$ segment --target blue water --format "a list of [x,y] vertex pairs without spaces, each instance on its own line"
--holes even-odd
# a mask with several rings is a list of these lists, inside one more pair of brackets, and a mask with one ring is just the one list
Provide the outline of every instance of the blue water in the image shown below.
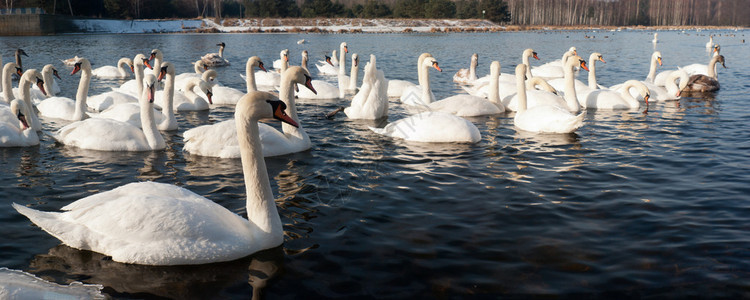
[[[238,261],[201,266],[153,267],[121,264],[99,254],[66,247],[10,207],[13,202],[52,211],[83,197],[133,182],[150,180],[182,186],[244,215],[244,185],[239,161],[197,157],[182,152],[182,133],[189,128],[232,118],[233,107],[215,107],[209,112],[178,113],[179,131],[163,133],[169,147],[164,151],[140,153],[112,153],[81,150],[56,144],[46,136],[38,147],[1,148],[0,195],[0,267],[20,269],[58,283],[82,282],[102,284],[112,298],[246,298],[262,296],[271,299],[349,298],[445,298],[559,296],[573,298],[596,297],[750,297],[750,112],[747,31],[660,32],[656,49],[662,51],[665,69],[709,60],[704,46],[710,33],[716,34],[729,68],[718,71],[722,89],[715,95],[651,104],[648,111],[588,111],[583,128],[569,135],[532,135],[515,131],[511,113],[470,119],[482,132],[482,140],[475,145],[415,144],[376,135],[366,128],[388,122],[348,120],[342,113],[330,121],[323,116],[348,101],[298,102],[300,117],[314,145],[311,151],[266,159],[285,232],[284,245]],[[246,58],[256,54],[270,67],[282,48],[289,48],[291,64],[299,64],[301,50],[310,51],[312,74],[316,75],[315,63],[345,40],[363,64],[373,52],[387,78],[416,81],[416,56],[427,51],[439,60],[443,73],[431,72],[432,88],[438,100],[461,90],[451,80],[455,70],[467,67],[471,53],[480,54],[479,76],[487,75],[490,61],[499,59],[505,72],[512,72],[524,48],[533,47],[542,59],[532,65],[559,58],[572,45],[587,59],[592,51],[601,52],[608,63],[597,63],[599,83],[607,86],[647,76],[653,31],[553,31],[467,34],[402,34],[328,35],[266,34],[73,35],[38,37],[8,37],[0,40],[0,52],[7,63],[16,47],[25,49],[24,68],[39,68],[51,62],[65,75],[71,70],[58,61],[78,55],[89,58],[96,67],[157,48],[184,73],[203,54],[217,51],[215,43],[225,42],[229,67],[218,69],[221,83],[244,90],[241,74]],[[63,75],[63,94],[73,98],[79,76]],[[93,80],[90,96],[105,91],[121,82]],[[391,102],[389,122],[407,116],[400,104]],[[43,119],[45,130],[53,131],[64,124]]]

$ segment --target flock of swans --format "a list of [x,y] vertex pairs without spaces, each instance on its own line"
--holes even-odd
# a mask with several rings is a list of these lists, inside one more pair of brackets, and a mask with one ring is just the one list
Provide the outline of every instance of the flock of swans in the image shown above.
[[[490,75],[477,78],[478,55],[472,55],[468,69],[459,70],[452,78],[467,92],[437,100],[430,87],[430,71],[442,72],[437,58],[426,52],[417,58],[417,82],[386,79],[383,71],[378,69],[375,55],[370,55],[359,86],[359,55],[351,54],[351,69],[346,73],[348,45],[342,42],[337,52],[314,65],[321,76],[338,76],[338,86],[313,78],[309,69],[307,51],[303,52],[301,66],[289,66],[289,50],[281,50],[277,72],[268,72],[260,57],[247,58],[244,91],[219,84],[216,71],[207,68],[229,65],[223,54],[226,44],[220,43],[219,53],[207,54],[193,64],[195,72],[176,74],[175,65],[165,60],[161,50],[120,59],[116,65],[93,69],[88,59],[75,56],[71,75],[81,74],[75,99],[55,95],[54,76],[59,76],[53,65],[45,66],[41,72],[34,69],[23,70],[19,59],[4,65],[2,75],[3,100],[0,106],[0,145],[10,147],[38,145],[42,125],[39,116],[66,121],[67,125],[47,134],[65,146],[104,151],[147,151],[164,149],[166,144],[161,132],[178,129],[174,111],[207,110],[218,104],[235,106],[235,119],[189,129],[184,132],[184,150],[194,155],[241,159],[246,189],[247,220],[188,189],[168,184],[148,182],[133,183],[80,199],[62,208],[62,212],[44,212],[14,203],[14,208],[44,230],[71,247],[104,253],[117,262],[152,265],[200,264],[233,260],[283,243],[283,231],[263,158],[309,150],[312,143],[298,115],[296,99],[339,99],[352,96],[348,106],[340,109],[348,118],[373,120],[388,117],[389,99],[399,99],[411,116],[391,122],[382,128],[370,128],[374,133],[410,141],[432,143],[476,143],[482,138],[479,129],[465,117],[516,112],[512,122],[518,130],[537,133],[571,133],[583,127],[586,109],[638,109],[653,101],[677,100],[684,92],[703,92],[719,90],[715,67],[725,62],[716,45],[710,63],[656,73],[662,59],[658,51],[653,53],[649,72],[644,80],[632,79],[611,87],[600,86],[596,80],[596,62],[606,63],[602,53],[591,53],[588,64],[572,46],[559,60],[535,67],[530,66],[530,58],[539,59],[534,49],[525,49],[513,74],[501,73],[500,61],[490,62]],[[109,92],[89,96],[89,84],[93,78],[128,78],[131,71],[136,78]],[[282,122],[281,131],[258,120],[274,118]],[[588,71],[588,83],[576,78],[581,69]],[[17,88],[12,88],[12,74],[21,76]],[[162,90],[158,91],[159,81],[164,81]]]

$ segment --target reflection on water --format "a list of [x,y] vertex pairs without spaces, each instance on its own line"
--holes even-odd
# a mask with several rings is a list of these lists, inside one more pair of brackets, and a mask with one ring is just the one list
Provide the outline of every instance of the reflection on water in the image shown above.
[[58,282],[84,281],[105,286],[104,292],[114,297],[135,298],[158,296],[173,299],[204,299],[229,297],[223,290],[230,288],[243,290],[244,292],[234,291],[237,296],[244,294],[246,298],[259,299],[268,282],[283,273],[283,260],[284,254],[281,247],[266,250],[245,258],[229,262],[190,266],[148,266],[119,263],[111,260],[111,258],[95,252],[78,250],[64,245],[59,245],[49,250],[47,254],[36,255],[31,261],[27,271],[47,280]]

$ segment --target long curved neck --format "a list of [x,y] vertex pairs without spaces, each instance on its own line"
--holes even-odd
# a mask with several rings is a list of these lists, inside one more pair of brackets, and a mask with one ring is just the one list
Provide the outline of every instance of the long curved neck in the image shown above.
[[524,75],[518,75],[517,73],[516,78],[517,99],[518,103],[517,112],[516,117],[520,113],[526,112],[527,108],[527,99],[525,82]]
[[2,91],[5,102],[10,103],[14,98],[12,90],[12,86],[11,77],[14,69],[16,68],[12,64],[8,64],[3,68],[2,85]]
[[[638,108],[640,105],[639,101],[630,94],[629,90],[632,88],[637,88],[633,81],[628,81],[626,82],[625,82],[620,90],[620,94],[622,98],[626,101],[631,108]],[[638,92],[640,93],[640,89]]]
[[54,81],[52,72],[51,71],[47,71],[42,73],[42,75],[44,82],[43,86],[44,86],[46,94],[46,98],[49,98],[54,96],[54,91],[53,93],[52,85]]
[[524,53],[524,54],[522,57],[522,63],[526,65],[526,77],[529,78],[533,77],[531,73],[530,59],[529,58],[531,54]]
[[592,56],[589,61],[590,63],[589,68],[588,81],[588,85],[590,89],[598,89],[598,85],[596,79],[596,59]]
[[345,65],[346,59],[346,52],[344,48],[342,47],[340,48],[339,59],[339,75],[345,75],[345,69],[346,63]]
[[477,79],[476,73],[477,61],[473,55],[472,58],[469,70],[469,80],[473,80],[472,81]]
[[148,90],[144,89],[144,91],[141,96],[140,103],[140,107],[141,125],[143,132],[148,144],[151,149],[161,149],[165,144],[163,138],[157,128],[154,117],[152,106],[148,99]]
[[355,65],[353,63],[350,72],[351,76],[350,77],[348,89],[352,90],[356,89],[357,85],[359,69],[358,65]]
[[173,71],[169,71],[166,76],[166,80],[163,92],[164,106],[161,112],[164,117],[165,117],[160,127],[163,128],[176,128],[177,123],[173,107],[175,88],[174,78],[175,76]]
[[79,84],[76,96],[76,102],[75,111],[73,117],[74,120],[83,120],[87,105],[87,97],[89,90],[89,86],[91,78],[91,72],[90,68],[83,68],[81,71],[81,79],[79,80]]
[[127,77],[128,73],[128,61],[125,59],[120,59],[118,62],[118,71],[122,77]]
[[196,74],[201,74],[205,71],[204,70],[201,65],[203,64],[201,63],[203,62],[199,61],[195,63],[194,64],[194,70]]
[[308,65],[308,55],[307,57],[306,55],[302,57],[301,66],[304,69],[309,72]]
[[710,78],[718,79],[717,73],[716,70],[716,65],[719,59],[719,56],[713,56],[710,61],[707,70],[707,76],[712,77]]
[[652,82],[654,82],[657,66],[657,58],[653,56],[651,60],[649,72],[647,76],[647,81],[654,83]]
[[161,64],[163,57],[162,59],[161,55],[157,55],[154,59],[154,62],[152,66],[152,73],[154,74],[157,78],[161,69]]
[[143,92],[143,85],[144,69],[144,65],[142,64],[136,64],[134,69],[135,71],[135,80],[138,94],[140,98],[140,96]]
[[190,80],[185,86],[185,90],[183,91],[183,95],[187,98],[193,103],[195,103],[200,96],[199,96],[194,92],[194,88],[199,84],[196,80]]
[[425,65],[421,66],[422,70],[420,84],[422,88],[422,95],[421,99],[423,104],[428,104],[432,103],[434,99],[432,97],[430,82],[429,77],[429,66],[423,66]]
[[[677,93],[683,89],[687,84],[689,78],[687,74],[684,70],[680,70],[674,71],[667,77],[665,84],[665,88],[670,96],[677,96]],[[680,79],[679,87],[676,82],[677,79]]]
[[25,102],[27,108],[30,113],[30,123],[32,128],[36,131],[40,131],[42,128],[35,110],[33,108],[31,100],[30,91],[32,82],[28,80],[23,80],[23,79],[19,81],[19,95],[21,99]]
[[235,115],[243,174],[245,182],[246,192],[246,210],[249,221],[255,225],[263,232],[270,234],[274,239],[259,239],[266,240],[270,243],[278,244],[283,241],[283,229],[275,203],[265,162],[262,152],[261,142],[259,136],[258,120],[246,118],[238,111]]
[[257,89],[254,72],[254,61],[248,61],[246,64],[246,87],[247,93],[254,92],[252,91],[257,91]]
[[574,74],[575,64],[571,63],[566,65],[564,72],[565,83],[564,92],[564,98],[569,111],[574,112],[579,112],[579,103],[577,97],[575,86],[575,78]]
[[[279,99],[283,101],[287,106],[287,111],[289,116],[298,123],[299,127],[295,127],[286,123],[282,122],[282,131],[288,136],[292,136],[301,139],[305,141],[309,141],[309,137],[303,128],[302,124],[299,120],[296,105],[294,98],[294,90],[295,86],[292,82],[291,78],[282,77],[280,90],[279,91]],[[286,75],[290,75],[288,72]]]

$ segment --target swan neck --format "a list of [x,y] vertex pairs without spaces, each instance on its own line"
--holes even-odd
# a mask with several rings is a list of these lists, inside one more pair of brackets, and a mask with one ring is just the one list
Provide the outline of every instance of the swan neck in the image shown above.
[[41,124],[38,120],[38,117],[35,110],[31,100],[30,91],[32,82],[22,79],[19,82],[19,95],[21,99],[25,102],[27,108],[30,113],[30,124],[34,131],[41,131]]
[[309,141],[309,137],[303,128],[302,124],[299,120],[296,105],[294,91],[294,85],[291,78],[292,73],[284,73],[285,77],[282,77],[280,90],[279,93],[279,99],[285,103],[287,107],[287,115],[298,123],[299,127],[295,127],[284,122],[282,122],[282,130],[286,135],[290,135],[305,141]]
[[521,74],[516,76],[517,100],[518,101],[517,114],[525,112],[527,109],[527,99],[525,82],[524,78],[525,74]]
[[162,122],[164,130],[168,130],[176,127],[177,123],[173,108],[174,106],[175,82],[175,76],[174,72],[170,70],[167,74],[163,92],[164,105],[161,112],[165,118]]
[[195,73],[200,74],[202,74],[204,71],[202,67],[201,68],[202,61],[201,61],[194,63],[194,69]]
[[123,58],[118,61],[118,71],[121,77],[128,77],[128,64],[127,59]]
[[490,83],[490,89],[488,97],[488,100],[493,103],[497,105],[499,104],[501,105],[499,97],[499,72],[491,74],[492,76]]
[[346,52],[344,48],[342,47],[340,48],[339,59],[339,74],[341,75],[345,75],[346,57]]
[[420,83],[422,87],[422,104],[429,104],[433,102],[431,90],[429,70],[430,66],[420,66],[423,68],[422,71]]
[[143,91],[143,85],[144,69],[144,65],[142,64],[136,64],[135,71],[135,79],[137,90],[137,95],[139,95],[139,98]]
[[257,91],[257,86],[256,86],[254,70],[254,65],[255,61],[248,61],[246,65],[246,85],[247,93],[254,92],[252,91]]
[[575,85],[575,79],[574,72],[575,64],[568,64],[564,71],[565,84],[564,91],[564,98],[569,111],[574,112],[579,112],[579,104],[576,92]]
[[283,241],[283,233],[281,221],[279,217],[270,183],[264,158],[263,157],[261,143],[259,136],[258,120],[243,117],[241,112],[237,111],[235,115],[239,144],[242,167],[246,190],[246,210],[249,221],[258,227],[259,230],[267,234],[271,235],[274,239],[260,239],[266,240],[270,243],[279,244]]
[[531,78],[533,77],[531,71],[530,61],[529,56],[531,54],[524,54],[522,57],[522,63],[526,65],[526,76],[527,78]]
[[308,58],[307,56],[303,56],[302,58],[301,65],[302,68],[309,72],[308,65]]
[[356,89],[358,79],[359,67],[352,64],[352,66],[350,70],[351,75],[350,77],[348,89],[352,90]]
[[42,76],[44,81],[43,85],[45,89],[46,93],[45,97],[48,98],[55,96],[52,88],[52,84],[54,81],[53,77],[52,72],[43,72]]
[[590,61],[588,79],[588,85],[590,89],[598,89],[598,85],[596,79],[596,60],[592,58],[591,57]]
[[477,63],[475,59],[472,59],[469,70],[469,80],[473,81],[477,79],[476,73],[476,69]]
[[620,91],[621,96],[628,104],[631,108],[636,108],[640,107],[640,104],[638,100],[634,97],[629,92],[631,88],[636,88],[638,91],[638,93],[641,93],[633,82],[628,82],[624,83]]
[[657,60],[656,58],[652,58],[651,60],[649,72],[647,76],[647,81],[652,83],[654,82],[657,66]]
[[716,70],[716,65],[718,61],[719,57],[720,56],[713,56],[710,61],[707,70],[707,76],[712,77],[710,78],[718,79],[717,73]]
[[144,91],[141,95],[140,100],[140,106],[141,126],[145,137],[149,146],[152,150],[161,149],[165,143],[160,133],[157,128],[155,121],[153,112],[152,105],[148,99],[148,90],[144,89]]
[[87,96],[89,91],[89,87],[91,79],[91,68],[83,68],[81,71],[81,76],[76,96],[75,111],[73,117],[74,120],[83,120],[87,105]]
[[224,48],[224,46],[221,46],[219,50],[219,57],[223,58]]
[[12,64],[8,64],[3,68],[2,79],[2,91],[5,102],[10,103],[14,98],[12,90],[12,81],[11,83],[12,70],[15,70],[15,68]]

